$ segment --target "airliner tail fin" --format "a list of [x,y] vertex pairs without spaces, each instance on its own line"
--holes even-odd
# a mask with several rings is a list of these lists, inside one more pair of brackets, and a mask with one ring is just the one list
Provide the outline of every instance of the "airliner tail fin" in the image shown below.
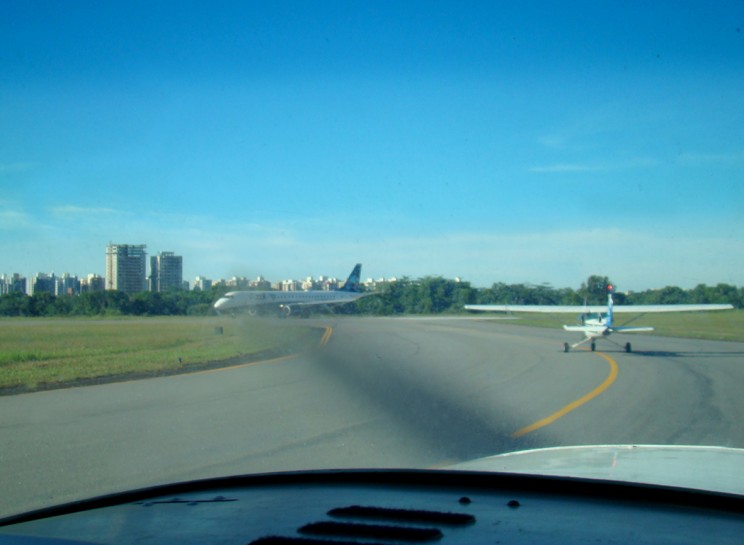
[[346,291],[355,292],[360,291],[361,264],[356,264],[353,269],[351,273],[346,281],[340,291]]

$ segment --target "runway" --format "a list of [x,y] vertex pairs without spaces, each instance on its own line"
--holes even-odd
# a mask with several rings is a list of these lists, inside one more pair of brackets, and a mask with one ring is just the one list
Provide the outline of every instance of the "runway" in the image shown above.
[[[598,342],[598,352],[562,352],[562,342],[573,337],[562,330],[530,328],[487,319],[346,318],[307,321],[324,329],[322,346],[301,355],[216,371],[0,398],[0,515],[124,489],[219,475],[316,468],[382,467],[439,467],[492,454],[539,447],[596,444],[702,444],[744,448],[744,395],[744,344],[631,335],[635,352],[628,354],[610,343]],[[622,344],[626,339],[619,335],[612,337]]]

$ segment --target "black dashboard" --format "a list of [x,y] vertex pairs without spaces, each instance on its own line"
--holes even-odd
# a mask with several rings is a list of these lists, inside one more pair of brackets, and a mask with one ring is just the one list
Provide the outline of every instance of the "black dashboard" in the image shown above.
[[97,498],[7,518],[0,521],[0,545],[84,543],[116,544],[143,543],[232,543],[246,545],[377,545],[438,543],[443,545],[533,543],[741,543],[744,532],[744,499],[740,496],[601,481],[508,474],[450,471],[378,471],[329,471],[242,476],[181,483]]

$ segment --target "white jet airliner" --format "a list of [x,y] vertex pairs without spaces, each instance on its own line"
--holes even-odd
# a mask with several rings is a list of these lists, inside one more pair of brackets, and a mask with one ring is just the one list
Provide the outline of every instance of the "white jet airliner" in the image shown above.
[[234,312],[238,310],[246,310],[250,314],[255,314],[261,309],[276,308],[282,316],[289,316],[295,308],[300,308],[321,305],[331,305],[348,303],[371,294],[360,292],[361,264],[356,264],[342,288],[330,291],[281,291],[265,290],[228,292],[213,305],[218,312]]
[[[584,333],[585,338],[574,344],[564,343],[564,352],[588,342],[593,352],[596,348],[595,339],[605,339],[613,333],[632,333],[653,331],[654,327],[640,326],[618,326],[613,323],[615,313],[633,313],[638,314],[662,312],[677,312],[727,310],[734,309],[731,304],[683,304],[614,306],[612,296],[614,289],[611,284],[608,288],[608,303],[606,307],[593,305],[583,306],[559,305],[465,305],[465,309],[473,311],[531,312],[542,313],[580,313],[580,325],[564,325],[563,328],[567,331]],[[632,351],[631,343],[627,342],[624,347],[627,353]]]

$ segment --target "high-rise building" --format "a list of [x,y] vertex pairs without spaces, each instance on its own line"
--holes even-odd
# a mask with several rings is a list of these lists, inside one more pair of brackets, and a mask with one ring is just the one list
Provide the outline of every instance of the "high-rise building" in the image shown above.
[[161,292],[179,290],[183,288],[182,266],[182,256],[178,256],[171,252],[161,252],[156,256],[152,256],[150,262],[150,290],[156,292]]
[[40,272],[35,275],[32,280],[31,289],[32,296],[33,295],[45,292],[55,296],[55,290],[56,280],[53,272],[51,275]]
[[69,273],[64,273],[61,277],[57,277],[55,284],[55,296],[65,295],[70,296],[79,294],[81,285],[78,277],[74,275],[70,275]]
[[105,279],[97,274],[88,274],[87,277],[81,280],[81,293],[90,293],[105,290]]
[[110,244],[106,248],[106,289],[122,291],[126,293],[134,293],[146,290],[146,245]]
[[27,283],[26,278],[17,273],[13,273],[11,277],[4,274],[0,277],[0,295],[4,295],[16,292],[25,294],[27,290]]
[[212,280],[201,276],[197,276],[194,282],[194,290],[207,291],[212,287]]

